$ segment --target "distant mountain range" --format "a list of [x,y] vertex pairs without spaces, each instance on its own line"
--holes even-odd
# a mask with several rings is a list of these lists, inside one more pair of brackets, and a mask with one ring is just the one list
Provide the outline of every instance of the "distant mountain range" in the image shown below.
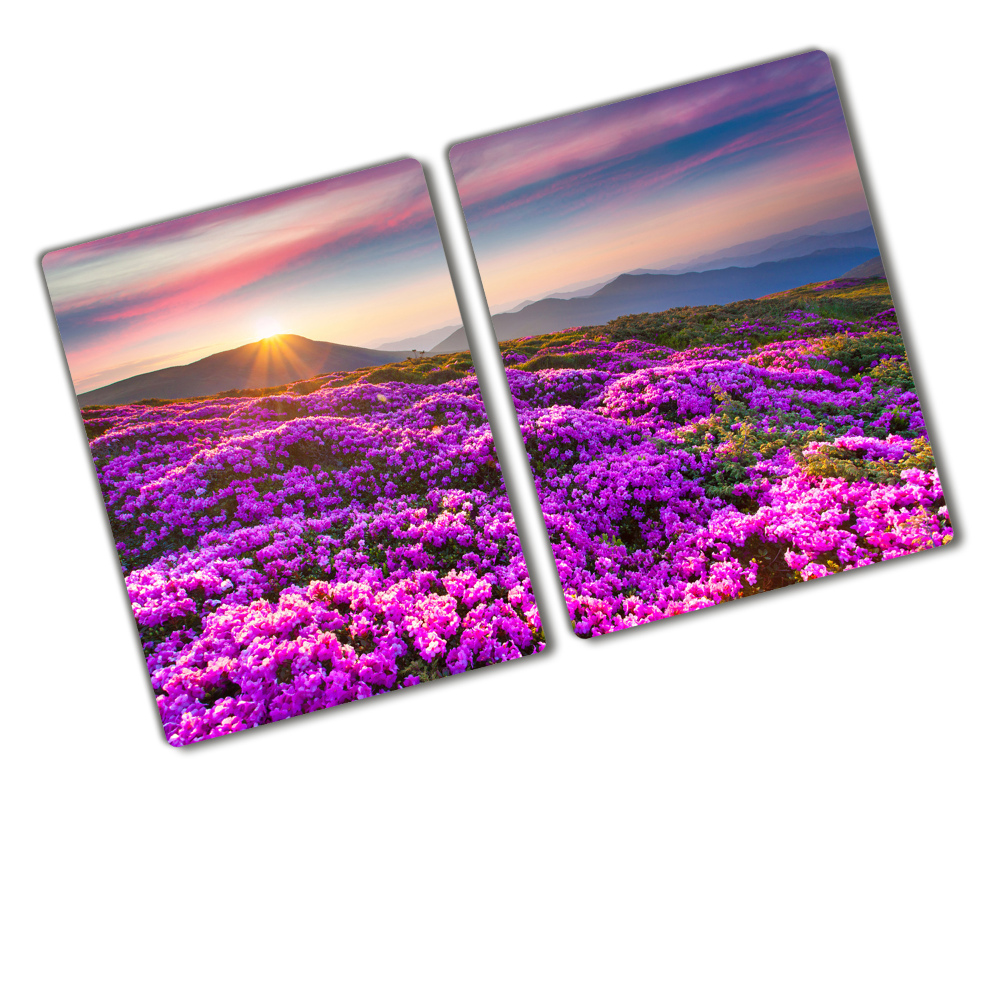
[[346,371],[398,361],[408,356],[406,351],[382,351],[317,341],[291,334],[285,334],[212,355],[187,365],[170,367],[131,377],[78,395],[79,405],[115,405],[150,398],[175,399],[209,395],[232,389],[263,388],[308,378],[325,372]]
[[869,225],[861,229],[842,233],[806,235],[788,239],[781,239],[764,249],[732,255],[731,250],[723,251],[723,255],[702,263],[697,267],[672,267],[658,270],[640,269],[628,272],[632,274],[680,273],[718,269],[732,266],[749,267],[765,262],[782,260],[802,256],[826,249],[864,247],[876,250],[878,246],[873,227]]
[[[646,272],[622,274],[592,294],[575,298],[549,298],[534,302],[516,311],[497,314],[492,317],[495,334],[499,341],[533,336],[571,327],[600,324],[622,315],[660,311],[679,306],[721,304],[764,295],[809,283],[831,279],[872,258],[872,245],[860,245],[816,250],[799,256],[747,266],[727,266],[683,273]],[[465,331],[462,327],[434,348],[436,354],[469,349]]]
[[403,351],[426,350],[433,347],[445,338],[459,329],[460,325],[450,325],[413,337],[402,340],[381,343],[377,345],[378,350],[389,351]]
[[[828,236],[863,230],[871,227],[871,219],[867,209],[843,216],[824,220],[791,230],[772,234],[764,237],[709,252],[698,257],[678,262],[668,260],[651,264],[650,268],[677,273],[710,269],[714,263],[723,260],[744,257],[793,243],[802,237],[815,236]],[[772,259],[780,259],[798,255],[793,253],[780,253]],[[829,246],[841,245],[832,242]],[[819,245],[811,249],[821,249]]]
[[[685,273],[734,266],[750,266],[771,260],[782,260],[827,248],[861,246],[877,247],[869,213],[863,210],[843,216],[824,220],[791,230],[772,234],[765,237],[723,248],[681,262],[665,260],[626,273]],[[503,305],[497,312],[515,312],[535,301],[552,298],[580,298],[594,293],[618,276],[617,271],[598,277],[594,277],[555,289],[537,297]]]

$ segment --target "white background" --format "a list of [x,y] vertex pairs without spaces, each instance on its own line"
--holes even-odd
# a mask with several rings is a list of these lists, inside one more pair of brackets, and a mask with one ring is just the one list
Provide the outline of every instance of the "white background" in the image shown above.
[[[398,997],[955,998],[998,995],[998,694],[996,644],[996,154],[995,25],[972,17],[972,5],[786,4],[566,4],[509,2],[490,4],[67,4],[23,5],[6,16],[3,251],[4,420],[3,655],[3,979],[11,997]],[[832,55],[959,536],[946,549],[587,643],[570,635],[547,554],[532,561],[552,643],[544,656],[179,751],[164,743],[37,261],[44,250],[409,154],[426,163],[480,346],[485,312],[446,167],[445,147],[459,139],[811,49]],[[505,405],[492,398],[509,483],[522,491],[528,483]],[[540,542],[537,507],[519,503],[525,540]],[[500,373],[492,348],[477,352],[481,372]]]

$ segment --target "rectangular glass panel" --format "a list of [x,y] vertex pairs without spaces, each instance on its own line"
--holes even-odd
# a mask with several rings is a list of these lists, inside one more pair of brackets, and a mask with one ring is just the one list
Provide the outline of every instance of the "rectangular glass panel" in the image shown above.
[[943,545],[952,531],[829,59],[822,52],[811,53],[457,144],[451,161],[571,617],[578,636],[593,636]]
[[533,653],[544,639],[470,356],[428,359],[423,351],[461,323],[422,169],[415,160],[403,160],[48,253],[43,266],[168,742],[181,745]]

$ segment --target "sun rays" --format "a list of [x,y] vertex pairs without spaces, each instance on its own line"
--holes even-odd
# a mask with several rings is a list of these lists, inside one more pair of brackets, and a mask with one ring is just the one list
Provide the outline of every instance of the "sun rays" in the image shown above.
[[248,353],[248,373],[251,385],[273,385],[295,380],[301,377],[301,357],[296,348],[296,337],[282,332],[274,332],[257,342],[249,345],[245,349]]

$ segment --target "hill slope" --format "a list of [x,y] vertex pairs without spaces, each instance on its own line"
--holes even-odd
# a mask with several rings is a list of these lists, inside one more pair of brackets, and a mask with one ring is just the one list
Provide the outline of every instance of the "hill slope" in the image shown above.
[[325,372],[354,370],[401,360],[407,356],[405,352],[379,351],[318,341],[295,335],[285,334],[206,357],[187,365],[170,367],[131,377],[78,395],[80,405],[115,405],[150,398],[177,399],[214,394],[230,389],[260,388],[303,379]]
[[854,267],[841,276],[843,278],[858,278],[885,277],[884,266],[880,254]]

